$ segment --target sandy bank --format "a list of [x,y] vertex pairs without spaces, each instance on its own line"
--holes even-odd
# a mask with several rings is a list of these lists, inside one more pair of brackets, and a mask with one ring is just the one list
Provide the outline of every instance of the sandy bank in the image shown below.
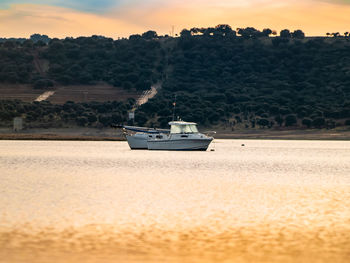
[[248,130],[228,131],[222,130],[217,132],[217,134],[213,137],[220,139],[266,139],[289,140],[350,140],[350,129],[344,129],[340,130],[334,129],[330,130],[324,129],[296,130],[279,130],[257,129],[255,130]]
[[0,140],[70,140],[93,141],[121,141],[125,140],[125,138],[120,131],[116,131],[115,129],[104,129],[82,128],[61,128],[39,129],[27,129],[20,132],[14,132],[10,129],[0,129]]
[[[29,129],[18,132],[14,132],[10,129],[6,128],[2,128],[0,131],[0,140],[76,140],[99,141],[123,141],[125,138],[120,130],[108,128],[103,129],[85,128],[62,128],[40,129]],[[218,139],[263,139],[296,140],[350,140],[350,128],[346,129],[335,129],[329,130],[325,129],[295,130],[276,130],[266,129],[244,130],[238,130],[234,131],[228,130],[218,130],[214,137]]]

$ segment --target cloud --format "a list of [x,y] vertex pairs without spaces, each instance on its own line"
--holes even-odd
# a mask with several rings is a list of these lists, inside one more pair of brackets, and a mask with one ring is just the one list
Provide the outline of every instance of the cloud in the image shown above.
[[4,10],[0,10],[0,27],[1,37],[28,37],[32,34],[37,33],[45,34],[51,37],[58,37],[63,38],[67,36],[71,36],[75,37],[80,36],[102,35],[115,38],[122,36],[127,36],[131,32],[139,32],[143,30],[140,27],[132,25],[114,17],[105,17],[101,15],[81,12],[66,8],[50,6],[28,4],[22,5],[11,5],[11,8]]
[[[70,8],[76,10],[95,13],[99,13],[107,11],[111,8],[118,6],[123,0],[31,0],[29,4],[41,5],[58,6],[56,7]],[[28,4],[28,1],[22,0],[1,0],[0,8],[8,8],[12,5],[17,4]]]
[[[60,7],[51,4],[55,2],[61,2],[64,0],[35,0],[41,2],[52,3],[47,5],[39,4],[13,4],[0,11],[0,37],[19,36],[27,37],[31,34],[36,33],[46,34],[52,37],[76,36],[97,34],[115,38],[132,34],[144,32],[148,30],[155,30],[160,34],[168,34],[174,24],[176,33],[180,32],[184,28],[214,26],[218,24],[229,24],[234,28],[252,26],[258,29],[269,28],[279,31],[285,28],[292,30],[301,29],[308,35],[323,35],[327,32],[344,32],[349,31],[350,19],[350,6],[331,3],[325,0],[286,0],[282,1],[272,0],[222,0],[218,3],[213,0],[173,0],[169,1],[159,0],[135,0],[99,1],[106,4],[103,12],[85,12],[71,6]],[[96,1],[85,1],[91,8]],[[71,1],[70,6],[79,1]],[[108,9],[107,7],[110,2],[114,2]]]
[[325,2],[329,3],[334,4],[339,4],[350,5],[350,0],[314,0],[317,1]]
[[323,35],[329,31],[349,31],[350,17],[349,18],[350,7],[342,6],[325,2],[310,0],[286,0],[282,1],[270,0],[222,0],[219,2],[211,0],[193,0],[189,1],[181,0],[175,0],[166,2],[154,1],[160,4],[147,5],[147,3],[141,4],[139,8],[121,8],[114,10],[106,15],[115,16],[131,24],[150,29],[158,30],[162,33],[169,33],[173,24],[175,27],[175,31],[179,32],[184,28],[214,26],[218,24],[230,24],[233,28],[251,26],[261,29],[268,27],[275,30],[279,31],[285,28],[293,29],[302,29],[309,35]]

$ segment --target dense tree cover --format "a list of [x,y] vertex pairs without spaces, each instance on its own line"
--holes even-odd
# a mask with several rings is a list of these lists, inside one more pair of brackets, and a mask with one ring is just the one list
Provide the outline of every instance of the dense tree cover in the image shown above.
[[21,43],[27,40],[27,38],[1,38],[0,36],[0,43],[9,42],[7,41]]
[[150,88],[151,84],[157,82],[162,78],[163,63],[162,54],[159,41],[153,39],[157,34],[153,31],[147,31],[143,36],[138,38],[134,36],[129,40],[124,39],[115,41],[113,39],[95,36],[87,38],[85,37],[80,37],[76,39],[68,38],[61,40],[55,39],[51,40],[46,50],[42,53],[42,57],[50,61],[50,68],[48,74],[51,79],[63,84],[91,84],[97,81],[104,81],[118,87],[129,89],[145,90]]
[[0,44],[0,83],[8,82],[11,83],[29,83],[32,77],[34,68],[33,63],[33,57],[29,50],[25,47],[25,42],[21,43],[13,41],[7,41]]
[[266,36],[252,28],[246,28],[250,33],[237,32],[243,37],[234,37],[233,32],[227,36],[220,34],[193,34],[199,30],[182,31],[181,37],[175,41],[175,46],[169,56],[169,64],[172,70],[163,84],[163,88],[156,98],[140,108],[139,112],[153,123],[156,118],[161,126],[166,126],[167,121],[171,119],[172,97],[177,93],[177,113],[182,119],[194,121],[207,125],[222,123],[233,125],[242,123],[247,127],[266,127],[279,126],[294,127],[298,126],[311,127],[331,127],[344,124],[344,120],[350,117],[350,44],[346,39],[339,41],[327,41],[322,38],[303,39],[304,35],[301,31],[297,30],[293,32],[285,31],[280,37],[270,38],[266,37],[271,32],[266,30]]
[[[172,110],[175,93],[177,95],[176,116],[208,126],[217,124],[250,128],[293,127],[310,127],[321,128],[347,124],[350,117],[350,44],[347,37],[330,39],[321,37],[307,38],[301,30],[282,30],[278,36],[272,37],[276,32],[267,28],[261,31],[251,27],[233,30],[229,25],[219,25],[212,28],[195,28],[182,30],[179,38],[161,37],[154,31],[148,31],[140,35],[132,35],[127,39],[114,40],[100,36],[60,39],[51,39],[47,46],[40,41],[35,42],[29,40],[22,43],[8,41],[0,45],[0,78],[0,82],[16,82],[31,83],[37,88],[48,88],[56,83],[69,84],[91,84],[97,81],[104,81],[118,87],[141,90],[149,89],[152,83],[162,82],[162,88],[156,96],[136,111],[136,124],[166,127],[168,122],[172,117]],[[1,121],[20,115],[27,119],[44,120],[52,118],[59,118],[58,123],[75,122],[79,125],[105,126],[111,123],[124,122],[131,102],[114,107],[114,102],[53,105],[46,103],[32,104],[3,101]],[[34,50],[43,59],[48,59],[50,66],[48,72],[43,75],[33,69],[33,55]],[[10,78],[10,71],[25,77]],[[29,107],[41,108],[35,111]],[[52,113],[51,109],[61,109]]]
[[36,34],[34,34],[30,36],[30,41],[31,39],[34,43],[38,42],[41,42],[47,44],[48,44],[51,39],[46,35]]
[[28,103],[16,100],[0,100],[0,123],[10,125],[11,125],[13,117],[23,117],[26,128],[35,127],[63,127],[75,125],[101,128],[104,127],[108,127],[114,123],[122,123],[127,121],[126,117],[128,112],[135,102],[132,98],[126,102],[102,102],[76,103],[69,101],[62,105],[56,104],[52,104],[48,101]]
[[[53,83],[66,84],[93,84],[98,81],[104,81],[118,87],[128,89],[145,90],[150,88],[151,84],[161,80],[164,66],[163,52],[160,46],[160,42],[154,39],[158,35],[153,31],[149,31],[138,37],[130,37],[130,40],[124,39],[114,41],[113,39],[99,36],[72,38],[67,38],[63,40],[55,39],[50,39],[45,35],[33,34],[30,39],[22,42],[14,41],[7,41],[0,44],[0,82],[19,83],[28,83],[37,88],[42,88],[51,87]],[[39,72],[34,66],[34,59],[33,55],[37,55],[37,58],[48,60],[50,66],[48,72]]]

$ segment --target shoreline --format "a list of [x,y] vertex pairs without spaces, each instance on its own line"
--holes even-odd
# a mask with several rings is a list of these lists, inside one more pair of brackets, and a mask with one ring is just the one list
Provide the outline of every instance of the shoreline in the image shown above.
[[15,133],[12,129],[6,128],[0,128],[0,140],[49,140],[88,141],[125,141],[125,138],[122,133],[118,132],[114,129],[109,128],[105,129],[101,129],[73,127],[69,127],[65,128],[40,128],[26,129]]
[[234,131],[229,133],[225,133],[225,131],[218,132],[214,137],[218,139],[243,139],[276,140],[350,140],[350,130],[329,130],[322,129],[318,130],[250,130]]
[[[113,129],[101,129],[103,130],[87,128],[63,128],[59,129],[31,129],[20,132],[14,132],[9,129],[0,129],[0,140],[66,140],[70,141],[74,140],[79,141],[126,141],[125,137],[120,133]],[[316,129],[308,130],[277,130],[258,129],[254,130],[238,130],[234,131],[222,130],[218,130],[214,137],[216,139],[238,139],[281,140],[350,140],[350,129],[336,129],[328,130],[324,129],[314,130]]]
[[65,141],[125,141],[127,140],[122,137],[98,136],[75,135],[73,135],[51,134],[0,134],[0,141],[3,140],[55,140],[60,141],[58,140]]

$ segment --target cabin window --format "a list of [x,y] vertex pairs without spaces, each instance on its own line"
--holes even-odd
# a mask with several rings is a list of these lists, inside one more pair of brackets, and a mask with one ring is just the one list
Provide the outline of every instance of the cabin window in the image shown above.
[[192,124],[187,124],[189,125],[172,125],[171,128],[171,133],[198,133],[198,129],[197,129],[196,125]]
[[187,133],[197,133],[198,131],[197,127],[195,127],[197,126],[192,124],[190,125],[185,125],[184,128],[184,132]]

